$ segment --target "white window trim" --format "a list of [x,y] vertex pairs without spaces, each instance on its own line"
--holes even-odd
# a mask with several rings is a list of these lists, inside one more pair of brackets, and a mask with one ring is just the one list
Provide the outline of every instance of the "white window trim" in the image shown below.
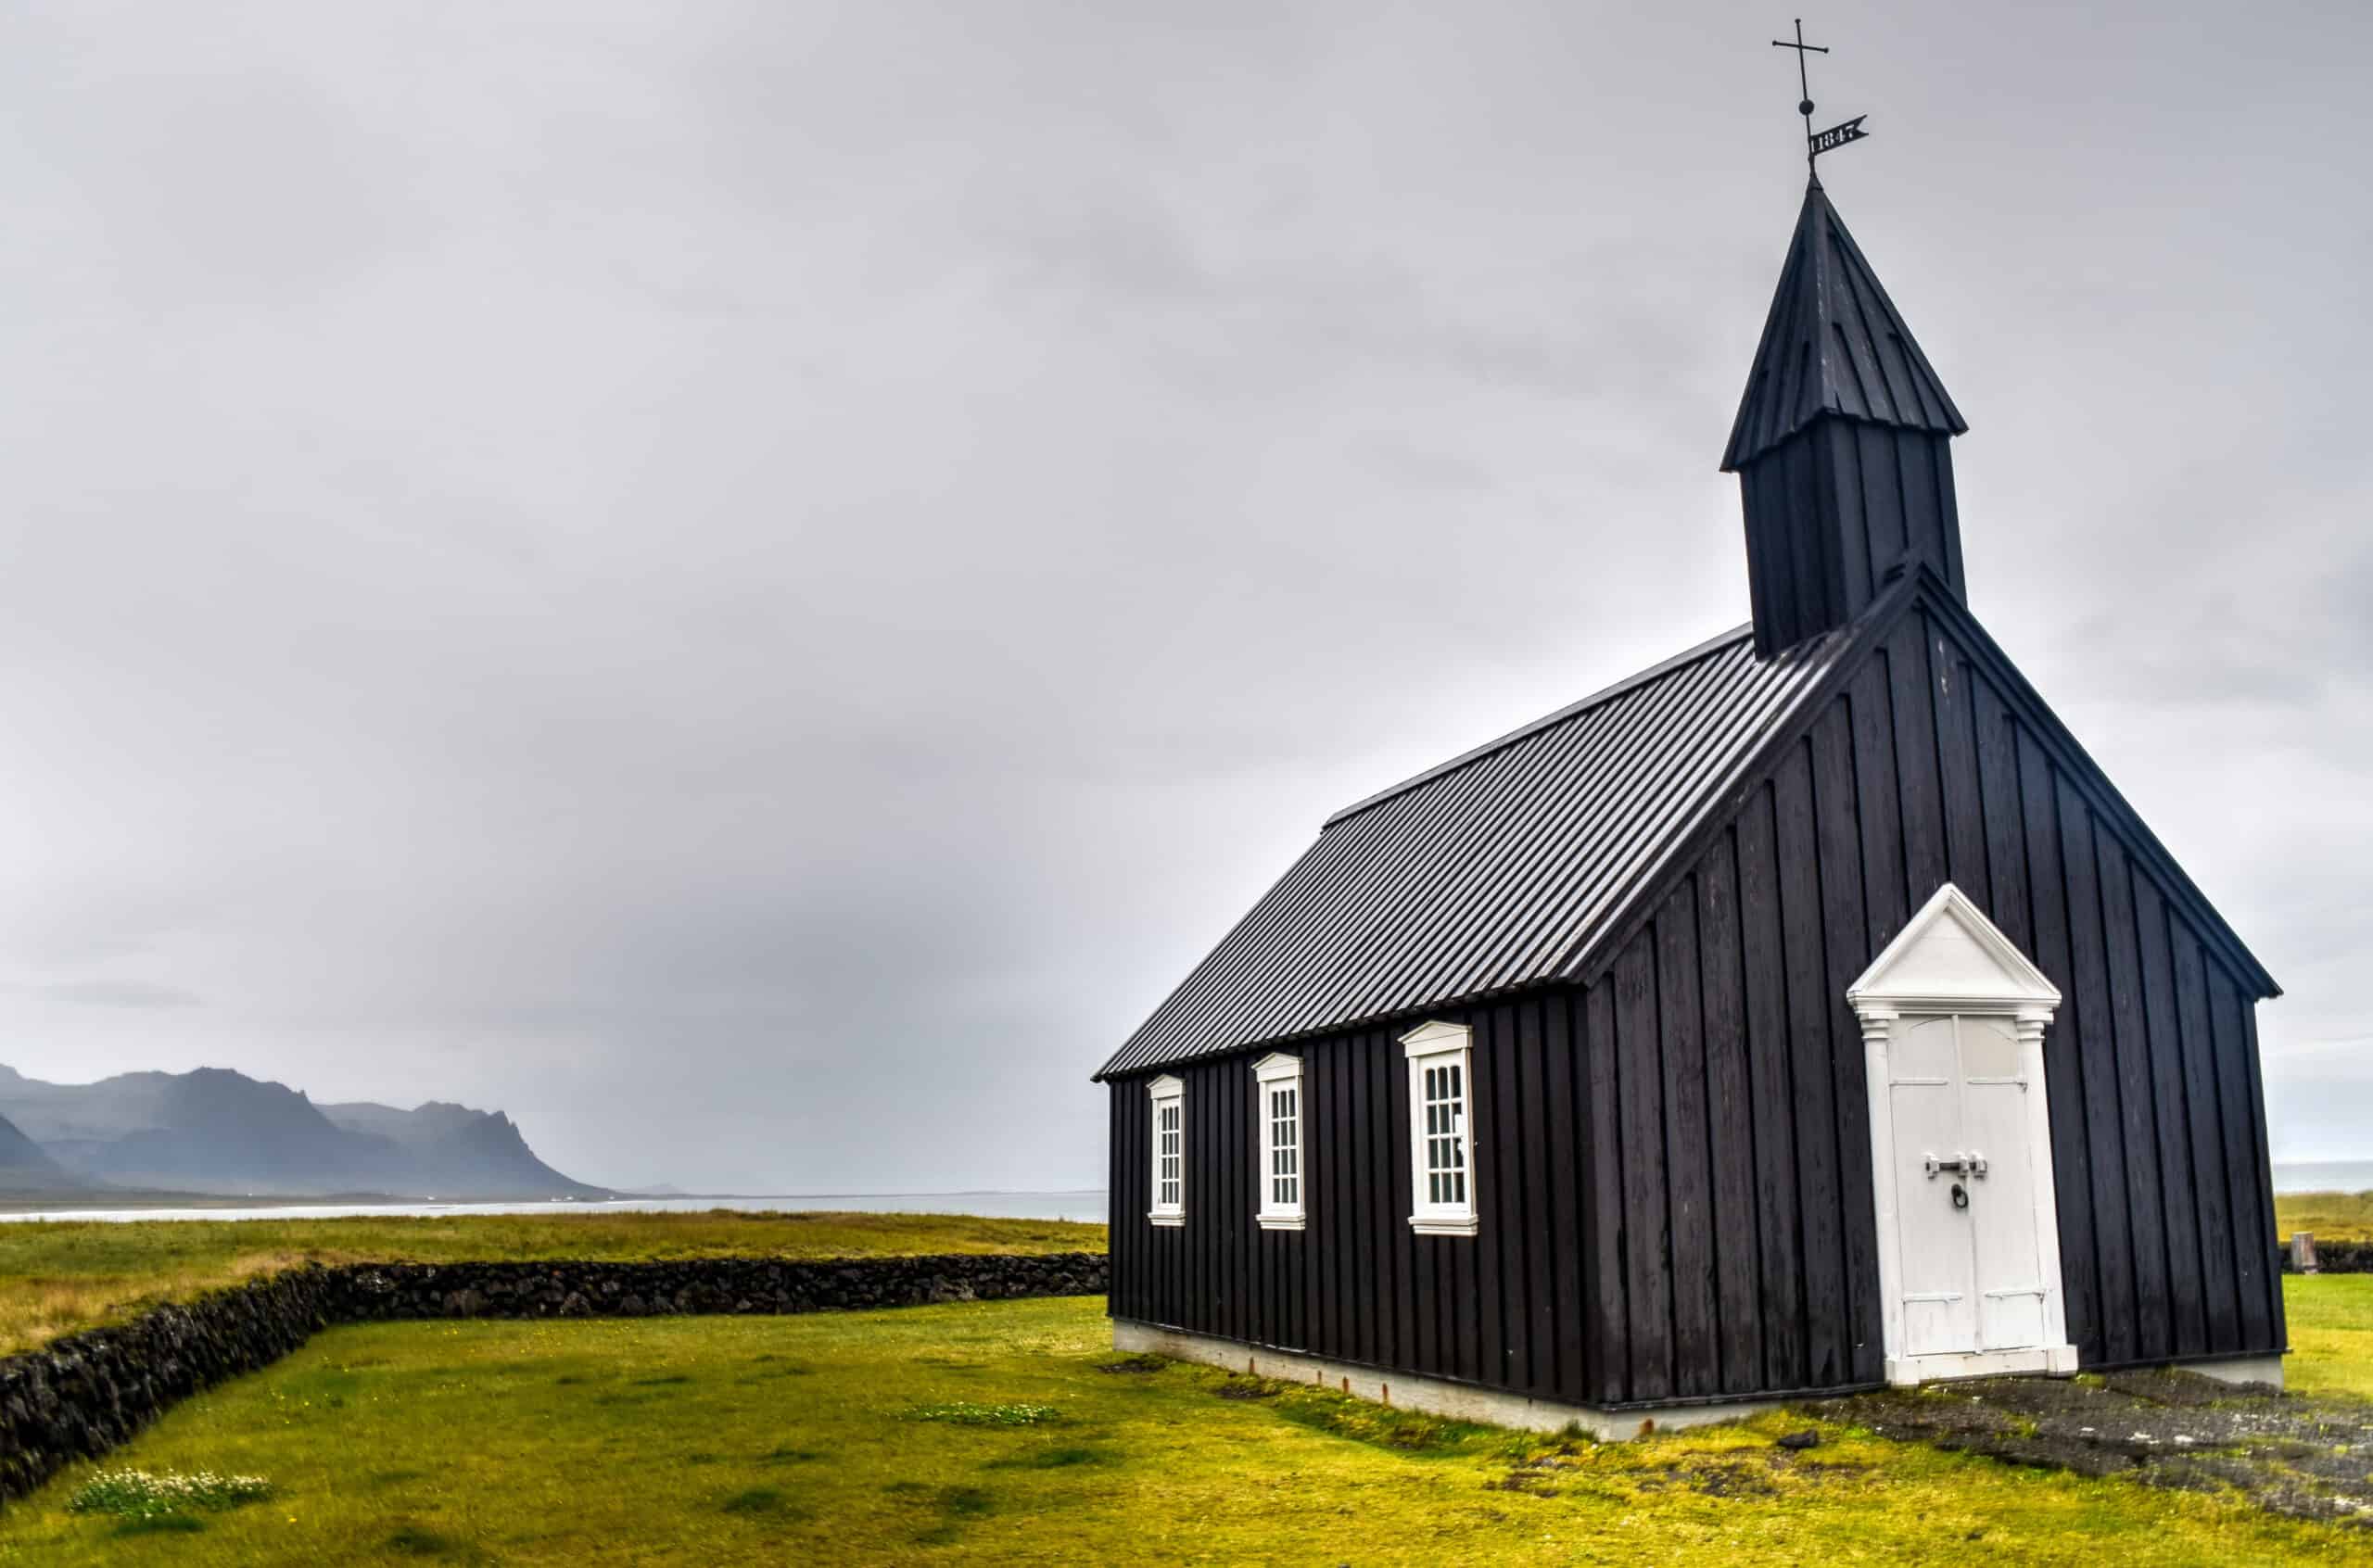
[[[1148,1220],[1156,1226],[1176,1227],[1185,1225],[1185,1196],[1188,1176],[1183,1080],[1166,1073],[1148,1082],[1149,1172],[1150,1176]],[[1165,1106],[1175,1106],[1178,1114],[1178,1201],[1168,1205],[1161,1202],[1161,1113]]]
[[[1414,1233],[1429,1235],[1473,1236],[1478,1230],[1475,1081],[1472,1067],[1472,1031],[1468,1027],[1430,1020],[1401,1037],[1409,1073],[1410,1116],[1408,1136],[1412,1173],[1413,1208],[1409,1221]],[[1425,1125],[1424,1075],[1427,1068],[1443,1066],[1447,1060],[1459,1067],[1463,1122],[1453,1133],[1461,1146],[1466,1175],[1464,1204],[1435,1204],[1428,1201],[1427,1135]]]
[[[1308,1101],[1304,1092],[1301,1057],[1275,1052],[1253,1064],[1256,1099],[1255,1113],[1260,1127],[1259,1161],[1256,1172],[1260,1200],[1255,1220],[1264,1230],[1303,1231],[1306,1226],[1309,1164],[1306,1156],[1309,1139]],[[1273,1090],[1289,1086],[1295,1094],[1295,1180],[1299,1201],[1287,1206],[1274,1201],[1275,1124],[1268,1101]]]

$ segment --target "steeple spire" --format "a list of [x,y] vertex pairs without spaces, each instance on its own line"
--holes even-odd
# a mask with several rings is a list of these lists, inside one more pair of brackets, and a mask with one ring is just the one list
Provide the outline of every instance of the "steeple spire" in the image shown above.
[[1721,467],[1734,473],[1824,412],[1900,428],[1960,436],[1968,427],[1824,191],[1816,181],[1808,186]]
[[1947,441],[1968,426],[1821,187],[1809,184],[1720,467],[1742,476],[1758,651],[1772,654],[1846,622],[1873,597],[1890,566],[1907,555],[1925,560],[1958,590],[1963,584],[1958,519]]

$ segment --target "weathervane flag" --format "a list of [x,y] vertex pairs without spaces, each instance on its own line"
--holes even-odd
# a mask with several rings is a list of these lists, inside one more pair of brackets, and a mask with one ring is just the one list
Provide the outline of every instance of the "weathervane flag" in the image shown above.
[[1810,156],[1816,158],[1821,153],[1863,138],[1871,133],[1860,128],[1866,116],[1859,116],[1839,125],[1812,134],[1808,144]]

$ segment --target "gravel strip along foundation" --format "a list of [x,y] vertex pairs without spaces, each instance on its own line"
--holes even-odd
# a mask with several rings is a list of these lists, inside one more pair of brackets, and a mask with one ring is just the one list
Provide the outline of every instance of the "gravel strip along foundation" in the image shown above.
[[2373,1403],[2283,1394],[2265,1385],[2230,1385],[2182,1372],[2145,1371],[2064,1379],[1992,1379],[1869,1395],[1805,1406],[1810,1412],[1863,1427],[1886,1437],[2090,1476],[2126,1475],[2148,1486],[2203,1492],[2239,1491],[2270,1511],[2293,1517],[2373,1527]]

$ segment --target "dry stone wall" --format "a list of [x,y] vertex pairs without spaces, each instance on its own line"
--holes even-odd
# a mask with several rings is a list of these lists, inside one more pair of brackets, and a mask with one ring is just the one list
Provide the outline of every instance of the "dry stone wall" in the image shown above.
[[309,1266],[148,1311],[126,1325],[83,1332],[0,1361],[0,1498],[25,1496],[68,1463],[106,1454],[183,1397],[277,1360],[324,1327],[345,1322],[453,1318],[635,1317],[693,1314],[779,1314],[1106,1292],[1108,1259],[1098,1253],[1036,1256],[970,1255],[818,1261],[738,1258],[643,1263],[573,1261]]
[[[2373,1242],[2364,1242],[2317,1239],[2314,1245],[2318,1271],[2325,1273],[2355,1273],[2373,1272]],[[2278,1253],[2281,1270],[2285,1272],[2297,1271],[2291,1249],[2285,1246]]]

